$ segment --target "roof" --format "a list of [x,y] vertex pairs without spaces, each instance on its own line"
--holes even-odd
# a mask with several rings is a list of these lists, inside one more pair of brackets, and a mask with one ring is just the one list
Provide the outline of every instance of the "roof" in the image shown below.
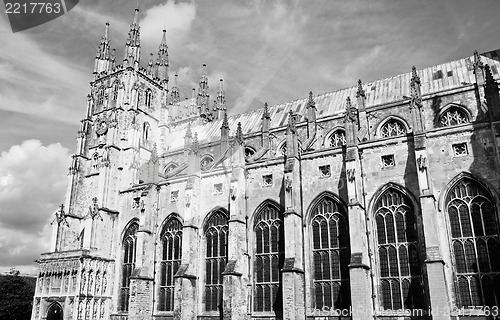
[[[429,94],[461,87],[465,85],[475,83],[475,78],[472,67],[473,56],[422,69],[417,71],[421,81],[421,92],[424,96]],[[366,95],[366,108],[405,100],[404,96],[410,96],[410,90],[411,70],[410,72],[362,84]],[[323,117],[339,115],[345,112],[345,104],[347,97],[355,99],[357,90],[357,86],[347,88],[322,94],[314,97],[319,119]],[[288,114],[290,110],[302,116],[298,121],[303,121],[307,102],[307,98],[268,107],[271,118],[270,129],[277,128],[287,124]],[[264,108],[255,110],[227,117],[231,133],[236,132],[237,123],[241,122],[243,135],[260,132],[261,128],[261,120]],[[190,125],[193,133],[197,133],[200,144],[216,141],[220,139],[222,119],[206,123],[199,119]],[[169,152],[184,147],[184,137],[187,127],[187,122],[175,127],[168,135],[166,140],[169,144]],[[481,54],[483,63],[489,65],[496,80],[500,80],[500,49]],[[193,101],[186,100],[186,105]]]

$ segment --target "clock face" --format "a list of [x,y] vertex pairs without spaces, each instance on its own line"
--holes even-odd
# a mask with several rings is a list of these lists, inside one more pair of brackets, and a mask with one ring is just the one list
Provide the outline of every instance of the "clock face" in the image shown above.
[[106,120],[104,119],[102,119],[97,122],[97,126],[96,131],[98,135],[103,135],[107,132],[108,128],[108,124]]

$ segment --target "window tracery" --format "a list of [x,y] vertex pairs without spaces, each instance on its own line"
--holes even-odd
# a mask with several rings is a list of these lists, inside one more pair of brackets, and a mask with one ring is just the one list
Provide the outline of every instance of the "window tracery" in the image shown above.
[[161,242],[162,250],[160,266],[160,282],[159,280],[160,288],[158,310],[161,311],[174,311],[174,276],[178,270],[181,262],[182,242],[182,224],[177,218],[171,218],[165,225],[162,231],[161,238]]
[[419,252],[419,243],[417,222],[413,206],[409,198],[398,190],[391,188],[382,193],[375,206],[375,215],[377,230],[377,245],[380,275],[381,305],[385,310],[420,309],[424,308],[423,278],[421,268],[421,260]]
[[222,273],[224,271],[227,260],[228,221],[227,214],[221,210],[216,210],[211,216],[207,222],[205,229],[206,248],[205,269],[205,311],[217,311],[222,303],[222,293],[223,288]]
[[393,118],[389,120],[384,124],[383,124],[380,130],[381,136],[385,138],[385,137],[389,137],[402,135],[406,134],[406,128],[404,124],[399,120]]
[[452,252],[454,263],[453,267],[457,293],[458,297],[457,302],[460,307],[479,306],[497,307],[500,302],[500,243],[498,222],[494,202],[487,190],[472,179],[462,177],[449,192],[446,199],[446,208],[450,223]]
[[456,107],[451,107],[442,114],[439,119],[439,123],[441,127],[447,127],[467,123],[469,122],[469,119],[466,113],[462,110]]
[[314,274],[314,298],[315,308],[321,310],[325,307],[337,309],[348,309],[350,305],[349,271],[348,266],[350,262],[350,250],[348,220],[345,212],[332,197],[325,197],[315,206],[312,212],[312,231]]
[[120,285],[120,296],[118,310],[124,312],[128,311],[129,301],[130,277],[135,266],[136,256],[136,247],[138,224],[134,220],[130,225],[126,231],[123,240],[122,244],[123,248],[123,255]]
[[329,140],[329,146],[333,148],[344,146],[346,144],[345,131],[340,129],[335,131],[330,135]]
[[284,260],[283,225],[282,210],[269,203],[258,211],[254,229],[256,242],[254,270],[254,311],[266,312],[281,310],[282,304],[280,296],[281,287],[280,270]]

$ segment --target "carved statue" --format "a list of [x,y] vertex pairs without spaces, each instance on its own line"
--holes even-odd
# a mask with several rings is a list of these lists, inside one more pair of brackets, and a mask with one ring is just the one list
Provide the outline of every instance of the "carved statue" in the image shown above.
[[286,176],[285,181],[284,179],[284,184],[286,192],[291,192],[292,190],[292,181],[289,176]]

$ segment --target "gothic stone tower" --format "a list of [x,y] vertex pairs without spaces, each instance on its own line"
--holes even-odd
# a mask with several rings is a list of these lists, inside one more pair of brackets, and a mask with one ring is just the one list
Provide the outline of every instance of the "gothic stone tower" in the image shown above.
[[387,78],[316,96],[264,108],[228,117],[222,80],[211,104],[209,82],[204,66],[199,86],[190,99],[182,100],[177,78],[169,79],[169,61],[165,30],[157,53],[142,67],[139,16],[137,9],[128,34],[123,62],[118,64],[115,50],[111,50],[108,26],[97,51],[85,118],[81,121],[77,149],[69,171],[67,199],[56,215],[51,251],[41,255],[32,320],[49,319],[91,320],[216,319],[472,319],[486,319],[498,313],[500,303],[499,176],[500,109],[498,83],[499,53],[495,51]]

